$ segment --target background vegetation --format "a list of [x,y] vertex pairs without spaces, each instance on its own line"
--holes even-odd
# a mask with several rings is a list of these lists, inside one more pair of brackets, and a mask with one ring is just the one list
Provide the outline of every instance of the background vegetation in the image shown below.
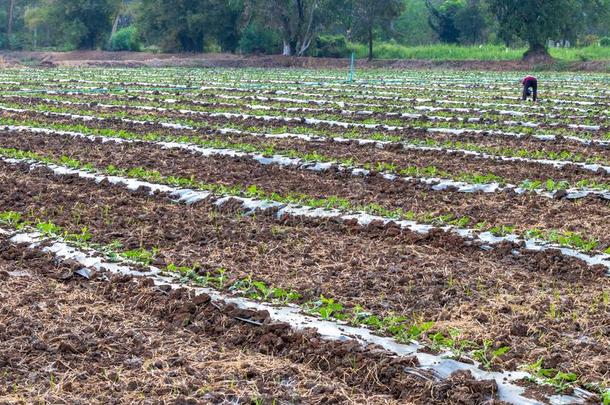
[[17,50],[60,50],[97,49],[118,51],[201,52],[228,52],[250,54],[276,54],[327,57],[346,57],[354,50],[358,57],[429,59],[464,59],[511,60],[526,56],[545,55],[550,48],[551,55],[569,60],[610,59],[610,0],[297,0],[0,0],[0,49]]

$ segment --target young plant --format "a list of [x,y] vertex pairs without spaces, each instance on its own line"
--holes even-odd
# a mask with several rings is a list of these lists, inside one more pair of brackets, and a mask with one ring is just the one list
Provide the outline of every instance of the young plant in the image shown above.
[[43,235],[48,237],[55,236],[59,235],[62,231],[61,227],[58,226],[50,222],[38,222],[36,225],[37,230],[39,230]]
[[472,351],[472,356],[478,361],[479,361],[484,368],[489,370],[497,359],[505,354],[510,351],[510,347],[506,346],[501,347],[493,350],[493,342],[490,340],[483,340],[483,346],[476,350]]
[[22,218],[22,214],[18,212],[12,211],[6,211],[0,213],[0,223],[5,224],[11,227],[17,227],[21,222]]
[[566,373],[553,368],[546,368],[542,367],[544,359],[541,357],[535,363],[521,367],[526,371],[530,372],[535,378],[539,379],[542,384],[554,387],[558,393],[563,393],[573,386],[574,383],[578,380],[578,376],[574,373]]
[[157,252],[158,254],[158,249],[154,248],[150,251],[146,250],[146,249],[141,247],[141,248],[131,250],[121,253],[121,256],[129,260],[140,263],[146,266],[150,265],[154,262]]
[[335,302],[335,300],[331,298],[327,298],[321,295],[320,300],[315,303],[313,308],[308,312],[319,315],[323,320],[329,320],[333,318],[341,320],[345,318],[345,314],[343,312],[344,308],[342,304]]

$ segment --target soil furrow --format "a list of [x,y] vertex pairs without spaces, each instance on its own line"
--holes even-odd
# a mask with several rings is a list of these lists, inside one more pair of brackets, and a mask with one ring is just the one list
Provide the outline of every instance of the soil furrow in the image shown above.
[[[126,248],[159,248],[157,263],[197,264],[200,269],[212,271],[225,267],[233,280],[253,274],[268,283],[298,289],[311,299],[323,294],[334,297],[348,306],[360,305],[378,313],[403,313],[415,318],[435,321],[438,329],[459,328],[463,337],[474,340],[489,339],[512,348],[500,364],[507,369],[536,361],[540,356],[551,359],[562,369],[576,372],[588,379],[597,379],[609,372],[606,361],[609,339],[608,310],[601,301],[602,294],[610,288],[610,282],[603,269],[589,268],[577,260],[567,258],[555,252],[511,254],[512,246],[487,252],[467,244],[460,238],[436,231],[428,235],[419,235],[391,227],[379,228],[374,225],[364,229],[330,221],[284,219],[280,221],[263,216],[245,217],[229,210],[219,213],[205,202],[192,207],[176,205],[163,198],[150,197],[144,193],[131,193],[107,184],[96,185],[82,179],[51,176],[47,170],[23,171],[1,164],[0,183],[3,195],[0,210],[17,210],[32,220],[39,218],[52,221],[72,232],[80,232],[85,225],[96,242],[109,243],[117,239]],[[549,308],[555,308],[554,315],[549,316]],[[581,343],[572,345],[573,338]]]
[[159,171],[163,176],[189,178],[205,183],[247,187],[254,186],[261,190],[286,196],[296,193],[321,198],[337,196],[349,200],[355,207],[377,204],[389,210],[401,209],[406,212],[414,212],[418,217],[428,215],[435,217],[450,214],[455,218],[467,216],[471,219],[470,226],[484,222],[490,225],[514,225],[520,230],[541,229],[577,232],[600,241],[602,250],[610,245],[610,238],[607,233],[605,220],[610,214],[610,203],[595,196],[576,201],[546,199],[530,193],[519,195],[513,192],[487,193],[458,193],[450,191],[434,191],[420,182],[392,181],[378,175],[359,177],[337,171],[312,172],[276,165],[263,165],[247,157],[203,156],[186,150],[164,149],[158,146],[144,143],[122,143],[94,141],[68,136],[5,132],[0,134],[0,146],[7,148],[18,148],[58,159],[65,156],[102,168],[112,165],[125,169],[142,168]]
[[[484,174],[492,174],[504,178],[511,183],[518,184],[526,180],[566,180],[573,183],[585,180],[601,183],[609,182],[609,175],[602,169],[595,173],[574,165],[570,165],[558,168],[549,165],[532,162],[512,162],[484,158],[453,151],[437,151],[405,150],[398,144],[389,144],[381,150],[373,144],[361,145],[358,141],[346,142],[334,142],[329,137],[327,142],[313,142],[291,138],[279,139],[269,139],[262,136],[229,134],[219,135],[217,130],[201,128],[196,131],[163,127],[161,124],[149,123],[145,125],[126,122],[120,119],[111,119],[82,121],[58,116],[46,117],[42,114],[33,112],[20,113],[2,112],[2,116],[17,120],[25,115],[37,121],[68,124],[77,122],[92,128],[106,129],[110,128],[145,134],[151,132],[173,136],[196,136],[202,139],[221,139],[238,142],[246,142],[264,147],[270,145],[280,149],[293,149],[303,153],[317,153],[339,159],[353,158],[360,163],[384,163],[393,164],[399,167],[417,166],[421,167],[434,166],[442,170],[453,173],[468,172]],[[462,135],[458,137],[447,135],[439,135],[441,141],[455,141],[461,139],[472,140],[474,144],[488,139],[485,135]],[[244,120],[239,122],[245,127],[256,127],[258,131],[277,132],[276,128],[267,123],[262,127],[254,120]],[[226,119],[216,118],[209,121],[219,128],[229,124]],[[538,151],[539,141],[524,141],[530,145],[521,145],[529,150]],[[563,147],[541,149],[546,152],[562,152]],[[294,125],[279,127],[289,132]],[[584,151],[577,149],[572,152],[588,156]],[[600,155],[595,154],[591,155],[606,158],[605,152]],[[321,124],[321,128],[332,129]],[[554,143],[548,142],[549,147]],[[417,137],[408,139],[422,139]]]
[[[477,382],[462,372],[445,382],[435,382],[432,376],[420,371],[421,378],[407,371],[417,363],[412,357],[399,358],[375,347],[363,348],[353,342],[326,342],[311,332],[294,332],[285,324],[271,323],[267,313],[236,309],[234,305],[212,304],[206,295],[194,296],[186,290],[154,287],[149,280],[138,280],[125,276],[111,277],[107,282],[103,273],[94,273],[88,281],[74,273],[81,267],[69,262],[59,263],[48,254],[14,246],[0,239],[0,277],[3,287],[0,293],[0,314],[4,321],[0,331],[0,370],[6,371],[0,397],[7,401],[84,402],[139,402],[145,395],[164,402],[249,403],[256,401],[286,403],[442,403],[451,398],[478,402],[493,399],[497,394],[494,382]],[[449,383],[453,385],[441,397],[435,397],[435,390]],[[261,327],[240,321],[235,318],[251,319]],[[467,386],[472,393],[466,397],[462,390]]]

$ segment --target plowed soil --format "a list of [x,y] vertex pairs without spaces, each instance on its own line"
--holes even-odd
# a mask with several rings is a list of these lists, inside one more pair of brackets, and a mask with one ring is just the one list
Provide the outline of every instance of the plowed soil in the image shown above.
[[602,378],[608,373],[609,309],[603,300],[604,292],[610,289],[610,281],[603,268],[594,268],[555,252],[512,254],[513,246],[486,251],[442,232],[420,235],[388,226],[363,228],[327,221],[240,215],[227,205],[221,214],[205,202],[193,207],[177,205],[162,195],[151,197],[144,192],[128,193],[120,187],[69,177],[54,177],[43,168],[32,172],[1,164],[0,185],[3,195],[0,210],[17,210],[31,220],[38,218],[49,220],[75,233],[87,226],[97,243],[121,242],[125,248],[159,248],[156,265],[171,263],[197,265],[203,272],[226,268],[231,281],[251,275],[268,283],[298,290],[308,299],[326,294],[349,306],[360,305],[379,314],[400,313],[435,322],[438,329],[459,328],[464,338],[475,340],[487,339],[512,348],[499,364],[508,369],[534,362],[543,355],[550,366],[574,371],[588,379]]
[[[567,165],[560,169],[547,164],[531,162],[519,162],[518,166],[514,162],[495,159],[485,159],[455,151],[421,151],[405,150],[399,144],[387,147],[381,151],[373,145],[363,146],[346,143],[315,143],[291,140],[277,140],[276,143],[299,150],[312,150],[325,155],[336,157],[353,157],[360,162],[381,162],[396,163],[399,167],[432,165],[449,172],[471,171],[494,174],[518,183],[525,180],[540,179],[566,180],[575,183],[582,180],[590,180],[598,182],[608,182],[610,175],[602,170],[594,172],[575,165]],[[277,132],[278,127],[289,133],[291,128],[303,123],[267,122],[251,118],[247,119],[215,117],[206,117],[199,120],[204,128],[211,123],[215,125],[230,126],[232,122],[238,122],[244,127],[256,127],[258,131]],[[531,151],[541,150],[552,152],[562,152],[564,146],[555,148],[536,140],[533,147],[525,147]],[[315,127],[340,137],[340,128],[325,124],[319,124]],[[136,118],[151,114],[142,110],[133,110],[129,113]],[[602,152],[592,153],[592,157],[598,156],[603,160],[608,158],[601,148]],[[358,129],[363,135],[384,132],[380,131]],[[104,121],[100,125],[106,126],[110,125],[119,127],[123,124]],[[163,114],[166,122],[177,116],[173,113]],[[404,139],[426,139],[419,136],[412,136],[407,134]],[[435,135],[429,138],[440,139],[444,137]],[[571,151],[578,154],[581,149],[577,148]],[[485,135],[478,135],[479,140],[485,139]],[[102,110],[94,113],[100,115],[104,115]],[[388,135],[397,135],[397,132],[388,132]],[[196,117],[188,116],[189,119],[197,121]],[[176,118],[185,118],[184,115]]]
[[[400,358],[373,346],[365,348],[354,342],[328,342],[309,331],[294,333],[287,324],[275,323],[263,312],[241,310],[221,302],[212,303],[206,294],[195,296],[188,290],[154,287],[150,281],[95,273],[88,281],[73,272],[81,267],[72,262],[58,263],[48,254],[15,246],[2,239],[0,243],[0,314],[3,320],[0,330],[0,367],[4,382],[0,387],[0,400],[4,403],[194,403],[370,403],[381,404],[404,403],[496,403],[497,387],[493,381],[478,382],[466,373],[458,373],[446,382],[439,382],[426,371],[408,372],[418,363],[413,357]],[[237,319],[254,320],[249,323]]]
[[471,226],[483,222],[495,225],[515,225],[521,230],[537,228],[579,232],[600,240],[602,250],[610,245],[610,240],[604,220],[610,215],[610,202],[597,197],[592,197],[574,201],[545,198],[532,193],[520,195],[512,192],[492,193],[458,193],[451,191],[434,191],[428,186],[420,183],[388,180],[379,175],[364,177],[351,175],[337,171],[315,172],[276,165],[262,165],[250,158],[208,157],[182,150],[163,149],[159,146],[142,143],[130,143],[98,142],[67,136],[51,136],[44,134],[12,133],[0,133],[0,146],[25,149],[58,159],[64,155],[101,168],[113,165],[128,169],[139,167],[158,171],[165,176],[190,178],[210,184],[240,185],[246,187],[255,185],[260,189],[285,195],[292,193],[304,194],[316,197],[338,196],[349,200],[355,205],[378,204],[389,209],[401,209],[422,215],[429,214],[435,216],[451,214],[457,217],[467,216],[471,218]]
[[[595,144],[586,145],[580,142],[559,136],[555,141],[542,141],[530,136],[519,138],[510,136],[494,135],[490,133],[464,133],[459,135],[439,133],[429,133],[423,130],[412,129],[390,134],[400,136],[404,141],[433,139],[440,142],[454,142],[459,141],[467,143],[471,143],[485,147],[503,148],[515,150],[523,149],[532,152],[539,151],[560,153],[564,151],[584,156],[590,159],[597,159],[610,161],[610,151],[608,147]],[[42,114],[34,112],[20,113],[15,113],[0,111],[1,117],[23,119],[27,117],[37,121],[57,123],[66,122],[74,125],[74,120],[57,117],[48,117]],[[151,127],[145,128],[140,125],[117,120],[110,122],[110,127],[132,131],[136,133],[150,131]],[[261,123],[255,120],[246,120],[244,126],[260,127]],[[336,128],[330,128],[331,134],[335,132],[335,136],[340,137],[342,133]],[[106,120],[102,123],[97,123],[98,127],[108,128],[109,122]],[[379,133],[379,131],[362,131],[363,137],[367,137],[372,133]],[[96,121],[88,121],[83,124],[92,127],[96,127]],[[160,126],[154,132],[162,132],[169,130]],[[258,137],[247,142],[263,142]],[[183,131],[185,135],[192,135],[192,131]],[[309,144],[309,148],[317,148],[318,146]],[[215,119],[205,120],[213,124]],[[95,100],[94,96],[85,99]],[[172,134],[176,134],[176,130],[171,130]],[[222,119],[216,124],[223,124]],[[575,128],[572,132],[579,132]],[[583,131],[585,135],[591,133]],[[199,132],[206,129],[202,128]],[[265,123],[263,127],[269,124]]]

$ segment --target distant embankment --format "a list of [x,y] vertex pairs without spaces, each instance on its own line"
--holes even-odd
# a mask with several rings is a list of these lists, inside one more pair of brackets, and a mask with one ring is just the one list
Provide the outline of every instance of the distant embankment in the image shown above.
[[[227,54],[159,54],[127,52],[79,51],[72,52],[1,52],[0,56],[3,66],[8,67],[162,67],[262,67],[329,68],[347,68],[348,63],[347,59],[273,56],[246,56]],[[493,71],[520,70],[534,71],[539,70],[610,72],[610,61],[569,62],[561,60],[541,64],[527,63],[520,61],[502,61],[466,60],[452,61],[430,60],[376,60],[372,62],[357,60],[358,68],[430,69],[471,70],[489,70]]]

